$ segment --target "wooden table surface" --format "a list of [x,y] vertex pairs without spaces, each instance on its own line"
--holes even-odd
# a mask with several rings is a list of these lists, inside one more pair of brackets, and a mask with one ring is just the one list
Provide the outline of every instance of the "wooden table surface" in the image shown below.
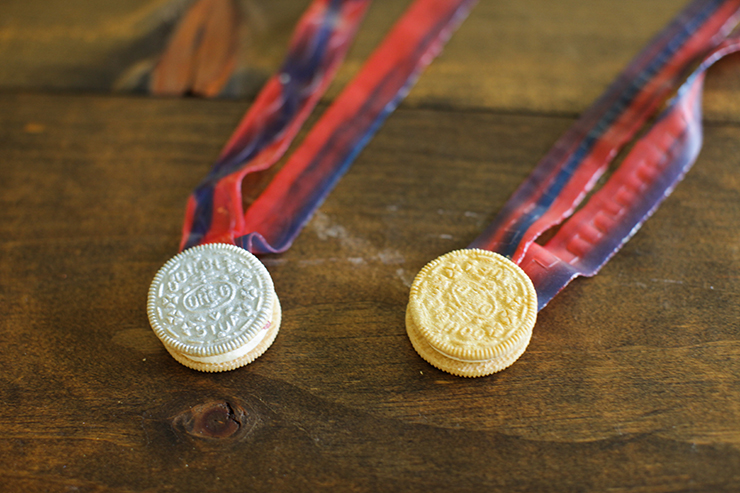
[[[432,368],[415,353],[405,333],[404,314],[411,279],[428,260],[470,244],[549,148],[629,60],[680,9],[681,0],[483,0],[372,141],[286,254],[263,256],[283,306],[283,322],[277,341],[259,360],[239,370],[218,374],[197,373],[173,361],[150,330],[144,306],[149,283],[160,266],[177,251],[185,199],[211,165],[263,80],[279,65],[290,31],[308,0],[242,1],[250,42],[243,52],[233,99],[159,98],[142,93],[136,81],[151,66],[188,4],[178,0],[11,0],[0,7],[0,491],[564,491],[739,491],[740,483],[740,59],[728,59],[710,71],[705,98],[705,146],[693,170],[639,232],[594,278],[576,280],[540,313],[529,349],[512,368],[482,379],[460,379]],[[409,1],[376,0],[347,61],[319,109],[334,99]]]

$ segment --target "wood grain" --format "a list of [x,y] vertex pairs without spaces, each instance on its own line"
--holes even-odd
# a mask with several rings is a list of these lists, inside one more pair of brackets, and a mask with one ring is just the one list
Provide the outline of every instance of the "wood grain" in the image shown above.
[[[439,59],[380,130],[286,254],[261,257],[273,276],[283,311],[283,325],[274,346],[247,368],[220,374],[201,374],[177,364],[149,329],[145,307],[147,289],[157,269],[177,251],[186,197],[206,172],[248,105],[247,101],[149,98],[107,94],[120,72],[144,55],[154,32],[164,42],[169,24],[150,21],[185,3],[132,0],[111,3],[71,0],[66,3],[5,2],[0,8],[0,416],[0,490],[9,492],[258,491],[527,491],[732,492],[740,490],[740,184],[740,66],[731,58],[712,69],[707,80],[705,146],[694,169],[631,241],[594,278],[576,280],[541,312],[527,353],[509,370],[483,379],[461,379],[433,369],[415,353],[405,334],[404,312],[413,275],[430,259],[471,242],[543,155],[621,67],[681,5],[663,0],[647,2],[561,1],[481,2]],[[293,23],[306,1],[254,3],[268,26],[256,41],[270,47],[251,61],[256,82],[276,64]],[[339,78],[346,81],[402,10],[406,2],[377,1]],[[337,94],[334,87],[319,111]]]
[[212,375],[187,370],[169,357],[148,328],[144,304],[148,284],[159,266],[176,251],[184,201],[246,105],[223,102],[68,96],[0,95],[2,193],[0,197],[0,288],[1,292],[0,476],[9,491],[80,489],[84,491],[205,491],[251,488],[269,490],[403,490],[602,491],[610,488],[632,491],[733,491],[740,482],[740,338],[737,333],[740,262],[738,251],[740,129],[732,125],[709,125],[705,149],[693,171],[661,209],[596,278],[576,281],[541,313],[530,348],[515,366],[488,379],[464,380],[434,370],[415,354],[405,335],[403,317],[410,279],[429,259],[470,242],[558,135],[572,122],[572,118],[406,108],[392,116],[287,254],[264,257],[283,303],[284,324],[275,345],[256,362],[238,371]]
[[[481,0],[405,102],[416,107],[477,108],[513,111],[580,113],[594,100],[632,57],[681,9],[685,2],[673,0],[566,0],[519,0],[515,2]],[[183,0],[121,0],[112,5],[100,0],[75,0],[15,1],[0,3],[0,88],[46,90],[109,91],[117,87],[141,91],[146,83],[139,80],[150,71],[190,2]],[[295,21],[310,2],[306,0],[240,0],[249,35],[242,39],[240,64],[227,94],[251,98],[271,73],[280,66]],[[332,100],[356,72],[410,2],[406,0],[375,0],[342,69],[326,98]],[[734,97],[708,98],[704,109],[708,119],[740,120],[740,105]],[[718,80],[718,88],[736,87],[738,77],[733,69]]]

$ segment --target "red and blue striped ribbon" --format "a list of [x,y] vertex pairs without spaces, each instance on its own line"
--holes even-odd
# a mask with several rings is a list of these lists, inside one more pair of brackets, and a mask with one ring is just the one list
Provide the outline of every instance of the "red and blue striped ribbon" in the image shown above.
[[[739,19],[740,0],[694,0],[646,47],[556,144],[507,203],[495,221],[469,247],[489,249],[511,257],[533,280],[542,309],[573,277],[593,275],[632,236],[694,163],[701,146],[701,95],[705,70],[721,56],[738,50],[739,40],[728,35]],[[357,0],[316,0],[301,20],[282,71],[268,82],[212,169],[189,199],[181,248],[209,242],[230,242],[256,253],[276,253],[288,248],[299,232],[386,117],[395,109],[428,63],[437,55],[455,27],[462,21],[476,0],[416,0],[264,191],[244,213],[240,186],[245,174],[262,170],[274,164],[283,154],[327,86],[345,53],[369,1]],[[706,57],[607,182],[578,213],[573,213],[618,153],[655,114],[689,71],[688,67],[702,56]],[[534,242],[540,234],[573,215],[544,247]]]
[[677,86],[691,64],[725,39],[738,20],[740,1],[713,1],[699,0],[692,3],[647,46],[594,104],[555,145],[507,203],[497,218],[469,247],[493,250],[507,256],[521,266],[533,280],[541,309],[571,280],[579,275],[592,276],[635,232],[693,164],[701,146],[701,94],[704,70],[734,43],[727,41],[719,51],[714,51],[680,89],[677,96],[662,113],[646,135],[641,138],[616,172],[579,212],[572,217],[544,247],[535,243],[536,238],[571,215],[606,170],[616,154],[656,112],[665,99]]
[[601,189],[594,194],[585,206],[564,223],[556,235],[543,246],[532,243],[519,264],[532,279],[538,294],[540,309],[576,276],[593,276],[637,231],[670,193],[695,162],[702,145],[701,100],[705,70],[723,56],[740,50],[740,38],[733,36],[725,41],[708,56],[680,89],[678,94],[660,115],[644,137],[638,141],[620,166]]
[[268,82],[209,174],[189,198],[181,248],[212,242],[233,243],[257,254],[282,252],[288,248],[310,217],[385,119],[398,105],[423,70],[440,51],[454,29],[466,16],[476,0],[415,0],[353,79],[325,113],[260,196],[243,213],[241,183],[247,173],[265,169],[275,163],[283,154],[333,75],[369,2],[360,0],[315,1],[300,22],[287,59],[280,73]]

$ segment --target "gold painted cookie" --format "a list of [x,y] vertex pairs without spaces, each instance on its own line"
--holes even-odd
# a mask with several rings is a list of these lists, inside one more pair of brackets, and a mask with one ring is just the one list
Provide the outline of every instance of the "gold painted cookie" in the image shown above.
[[188,249],[168,261],[155,276],[148,294],[148,316],[152,328],[167,350],[178,362],[192,369],[208,372],[227,371],[246,365],[264,353],[276,338],[281,322],[281,309],[269,272],[258,259],[246,250],[227,244],[208,244]]
[[464,249],[448,253],[427,264],[416,277],[412,285],[406,316],[407,332],[414,348],[420,356],[435,367],[458,376],[471,377],[485,376],[502,370],[514,363],[527,348],[537,316],[537,296],[532,282],[522,269],[506,258],[490,251],[475,249]]

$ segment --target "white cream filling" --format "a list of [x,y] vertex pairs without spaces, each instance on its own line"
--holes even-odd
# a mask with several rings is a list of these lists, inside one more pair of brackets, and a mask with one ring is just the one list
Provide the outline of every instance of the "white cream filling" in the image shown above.
[[441,350],[436,347],[422,335],[420,329],[419,331],[418,325],[412,315],[411,320],[413,329],[417,335],[419,337],[423,340],[435,351],[444,357],[465,363],[486,363],[498,358],[485,359],[481,360],[469,359],[463,359],[449,354]]
[[231,361],[243,356],[258,346],[265,338],[273,322],[270,322],[261,330],[246,344],[234,350],[222,354],[210,356],[196,356],[188,354],[182,354],[186,357],[191,360],[204,363],[219,363]]
[[[493,358],[480,360],[474,359],[464,359],[457,357],[451,355],[441,350],[430,344],[429,345],[430,347],[440,354],[447,358],[466,363],[485,363],[499,358]],[[502,357],[506,355],[502,355]]]
[[[465,359],[455,356],[449,354],[441,350],[434,346],[431,342],[427,341],[428,345],[438,353],[447,358],[455,360],[460,362],[467,363],[487,363],[496,360],[500,359],[505,358],[516,351],[521,345],[514,347],[510,351],[499,356],[486,359]],[[524,344],[528,344],[528,339],[524,341]],[[418,334],[420,332],[416,329]]]
[[198,356],[182,353],[178,353],[193,361],[197,362],[213,364],[233,361],[245,355],[256,348],[267,336],[274,324],[279,326],[281,319],[281,314],[279,302],[277,296],[273,293],[274,297],[271,320],[247,343],[238,348],[223,354],[207,356]]
[[461,362],[466,363],[487,363],[492,361],[497,360],[505,359],[511,355],[517,352],[518,349],[522,347],[522,345],[527,346],[529,343],[529,338],[526,339],[506,353],[499,355],[499,356],[487,359],[463,359],[459,357],[453,356],[437,348],[430,343],[429,342],[429,346],[437,352],[445,357]]

